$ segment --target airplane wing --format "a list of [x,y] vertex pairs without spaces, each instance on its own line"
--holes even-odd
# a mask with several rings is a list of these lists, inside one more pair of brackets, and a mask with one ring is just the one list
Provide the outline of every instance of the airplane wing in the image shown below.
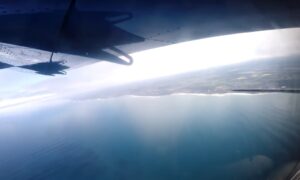
[[[92,31],[94,27],[99,27],[105,25],[106,33],[100,32],[98,33],[100,40],[97,41],[100,47],[111,45],[117,46],[122,50],[129,53],[196,39],[229,34],[262,30],[295,27],[300,27],[300,2],[296,0],[228,0],[214,0],[210,1],[206,0],[145,0],[141,1],[133,0],[106,0],[102,1],[94,0],[76,0],[76,7],[82,12],[80,16],[72,19],[74,20],[68,28],[77,33],[83,28],[92,27],[87,30]],[[5,7],[14,7],[17,2],[25,2],[21,0],[10,1],[6,0],[3,6],[0,2],[0,23],[8,25],[0,27],[0,42],[16,44],[20,46],[29,44],[31,47],[46,50],[50,48],[52,43],[58,42],[55,36],[63,20],[72,0],[63,0],[63,5],[59,6],[58,10],[51,10],[47,13],[33,13],[25,14],[15,10],[13,15],[8,13]],[[132,14],[132,18],[126,21],[119,23],[110,23],[108,13],[128,12]],[[47,7],[52,8],[52,4],[61,2],[57,0],[52,1],[48,0],[28,0],[26,3],[28,8],[37,6],[41,9]],[[94,36],[82,39],[95,41]],[[81,42],[75,38],[71,42]],[[82,21],[80,20],[84,16],[88,17]],[[94,26],[86,26],[87,22]],[[125,36],[130,37],[129,40],[125,38]],[[122,35],[126,32],[129,35]],[[121,38],[116,37],[121,34]]]
[[[63,32],[59,39],[64,42],[58,47],[57,51],[80,56],[83,56],[82,61],[89,59],[90,63],[99,62],[94,59],[102,59],[122,64],[123,62],[118,55],[126,55],[130,53],[197,39],[230,34],[264,30],[296,27],[300,27],[300,2],[296,0],[275,0],[271,1],[265,0],[214,0],[210,1],[206,0],[146,0],[142,1],[132,0],[106,0],[102,1],[92,0],[77,0],[76,5],[78,12],[72,15],[67,22],[64,19],[70,3],[76,1],[66,1],[65,5],[60,7],[60,11],[53,11],[50,13],[30,13],[26,15],[21,13],[4,15],[5,7],[1,9],[1,2],[0,5],[0,23],[8,25],[0,27],[0,42],[35,48],[48,51],[58,41],[55,37],[59,31]],[[38,2],[48,8],[50,0],[29,0],[27,7],[33,6]],[[20,0],[10,1],[7,0],[5,5],[10,4],[12,8],[16,2],[25,2]],[[104,50],[107,48],[113,50],[118,56]],[[65,25],[61,27],[61,21]],[[49,58],[50,54],[47,56],[41,56]],[[131,58],[127,58],[130,63]],[[36,61],[32,64],[40,62]]]
[[[51,12],[23,13],[19,10],[13,12],[13,14],[7,14],[7,11],[3,12],[0,18],[0,22],[7,22],[6,25],[0,28],[0,42],[19,46],[12,48],[18,51],[13,53],[13,55],[17,55],[21,60],[20,54],[26,54],[25,51],[28,52],[28,47],[51,52],[58,52],[91,58],[105,60],[120,64],[132,64],[132,58],[125,52],[115,47],[115,46],[144,41],[144,38],[138,36],[128,32],[114,25],[132,18],[131,13],[98,11],[78,11],[75,5],[76,0],[70,0],[67,8],[62,10],[55,10]],[[27,64],[42,63],[43,57],[40,61],[30,62],[33,60],[27,60]],[[113,54],[102,50],[107,48],[114,52]],[[127,61],[125,61],[117,56],[125,56]],[[52,53],[48,58],[51,63],[52,57]],[[109,18],[115,18],[110,21]],[[26,47],[25,50],[20,47]]]
[[63,0],[59,2],[55,0],[51,3],[50,1],[36,1],[30,0],[27,2],[15,0],[16,1],[1,1],[0,4],[0,43],[6,43],[16,45],[44,50],[48,50],[52,49],[57,40],[57,36],[67,8],[69,0]]
[[[117,56],[111,53],[103,51],[99,51],[94,54],[89,54],[88,58],[76,55],[67,54],[59,53],[54,54],[53,62],[49,63],[50,52],[40,50],[32,48],[28,48],[20,46],[7,44],[0,44],[0,70],[3,69],[13,68],[14,70],[23,69],[27,72],[31,71],[38,74],[54,76],[59,74],[62,75],[66,74],[67,70],[79,68],[84,66],[102,61],[108,61],[119,64],[128,64],[132,63],[132,59],[128,56],[129,62],[125,61]],[[118,49],[111,48],[116,51],[118,51]],[[123,52],[119,52],[120,55]],[[98,59],[101,58],[101,60]]]
[[[154,1],[147,0],[139,3],[135,1],[135,6],[127,5],[127,10],[133,14],[132,20],[123,23],[118,26],[124,29],[145,38],[145,42],[120,46],[119,48],[127,52],[135,52],[158,47],[171,45],[182,42],[205,38],[232,34],[276,29],[300,27],[300,1],[296,0],[207,0],[176,0],[172,1],[168,0]],[[121,9],[117,0],[113,0],[101,9],[108,9],[112,7],[116,11]],[[101,3],[93,1],[95,7]],[[89,5],[85,2],[86,9]]]
[[56,36],[58,35],[59,20],[62,16],[62,13],[39,13],[35,14],[31,14],[5,15],[0,16],[0,23],[5,25],[0,27],[0,42],[7,43],[26,47],[37,48],[43,50],[48,50],[52,49],[57,40]]

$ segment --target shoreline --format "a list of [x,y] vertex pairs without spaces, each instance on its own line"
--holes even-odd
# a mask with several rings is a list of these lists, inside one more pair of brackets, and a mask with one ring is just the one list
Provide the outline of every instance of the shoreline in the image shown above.
[[112,96],[101,96],[95,99],[101,100],[102,99],[109,99],[118,98],[129,97],[138,98],[142,97],[149,98],[156,98],[170,96],[184,96],[188,95],[197,96],[218,96],[237,95],[246,95],[244,96],[250,95],[254,95],[273,94],[277,93],[284,94],[295,94],[300,93],[300,90],[270,90],[252,89],[236,89],[238,90],[233,90],[226,92],[201,92],[197,93],[191,92],[192,93],[186,92],[180,93],[160,94],[152,95],[154,94],[144,95],[140,94],[140,95],[133,94],[129,94]]

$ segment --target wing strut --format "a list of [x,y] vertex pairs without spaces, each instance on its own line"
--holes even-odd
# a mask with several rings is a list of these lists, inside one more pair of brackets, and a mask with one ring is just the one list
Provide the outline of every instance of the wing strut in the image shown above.
[[52,60],[54,53],[55,52],[51,52],[50,60],[49,63],[50,63],[54,62]]
[[[69,18],[72,11],[72,10],[76,8],[76,0],[70,0],[70,4],[69,2],[67,10],[65,13],[62,20],[60,28],[58,34],[59,38],[61,35],[61,34],[67,23]],[[53,62],[52,58],[53,60],[54,50],[55,52],[54,48],[52,52],[51,51],[50,61],[48,62],[52,63]]]

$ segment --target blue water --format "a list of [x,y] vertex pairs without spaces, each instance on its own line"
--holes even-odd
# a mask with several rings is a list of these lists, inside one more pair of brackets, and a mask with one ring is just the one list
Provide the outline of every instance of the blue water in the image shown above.
[[30,103],[0,110],[0,180],[57,180],[64,179],[81,180],[104,179],[229,179],[265,179],[275,173],[283,164],[300,159],[300,94],[272,94],[241,95],[235,94],[219,96],[215,95],[177,95],[158,97],[124,97],[107,99],[71,100],[52,100]]

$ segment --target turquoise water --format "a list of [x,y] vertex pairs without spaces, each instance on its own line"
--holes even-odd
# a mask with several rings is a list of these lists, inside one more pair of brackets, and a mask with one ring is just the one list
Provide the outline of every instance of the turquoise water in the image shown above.
[[300,94],[287,94],[273,93],[248,95],[237,94],[219,95],[177,95],[158,97],[136,97],[132,96],[108,99],[68,100],[35,102],[15,107],[0,110],[0,179],[8,180],[13,179],[27,180],[42,179],[70,179],[74,180],[99,179],[264,179],[271,176],[282,164],[300,159],[300,115]]

